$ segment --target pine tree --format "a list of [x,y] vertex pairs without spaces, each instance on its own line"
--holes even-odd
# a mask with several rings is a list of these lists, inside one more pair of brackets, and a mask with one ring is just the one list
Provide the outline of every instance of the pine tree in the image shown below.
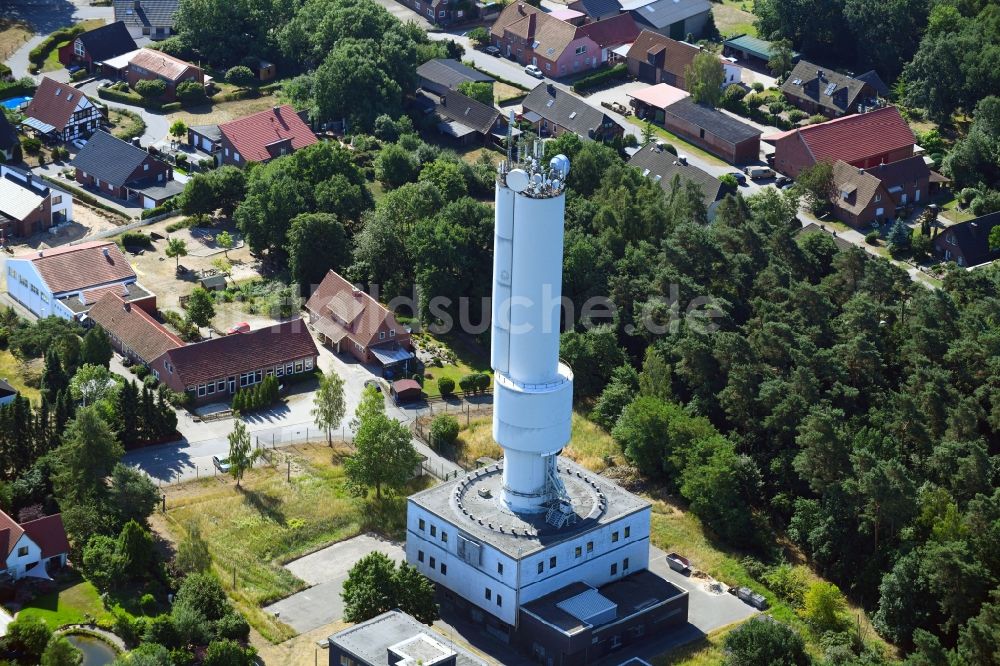
[[54,349],[50,347],[45,354],[44,370],[41,382],[41,389],[42,399],[47,402],[54,402],[59,392],[68,388],[69,383],[69,379],[64,371],[58,355]]
[[99,325],[95,325],[84,337],[82,342],[80,355],[81,359],[81,364],[90,364],[108,367],[113,354],[111,343],[105,330]]
[[138,441],[140,437],[139,420],[139,397],[137,385],[134,381],[126,382],[119,393],[118,408],[118,414],[121,427],[119,438],[123,445],[127,448]]

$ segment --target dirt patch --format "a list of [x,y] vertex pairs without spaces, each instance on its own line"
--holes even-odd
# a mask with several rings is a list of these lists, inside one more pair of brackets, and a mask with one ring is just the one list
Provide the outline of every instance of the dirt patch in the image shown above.
[[757,33],[754,23],[756,18],[752,12],[753,1],[724,0],[721,4],[713,3],[712,8],[713,17],[720,34],[724,36],[733,36],[739,34],[747,34],[755,37]]
[[168,125],[179,119],[187,125],[192,126],[223,123],[270,108],[278,104],[278,98],[271,96],[264,96],[259,98],[221,103],[209,106],[196,107],[171,114],[167,117]]
[[24,22],[5,18],[0,18],[0,60],[6,60],[32,36],[33,32]]
[[120,219],[102,211],[84,205],[74,200],[73,213],[74,221],[69,224],[60,226],[55,233],[43,232],[33,235],[11,246],[16,254],[28,249],[62,246],[81,239],[92,234],[116,228]]
[[250,643],[257,648],[261,662],[268,664],[307,665],[317,663],[326,663],[329,659],[327,650],[320,648],[317,643],[322,640],[348,627],[347,623],[338,621],[299,635],[282,643],[276,645],[272,644],[255,631],[251,631]]

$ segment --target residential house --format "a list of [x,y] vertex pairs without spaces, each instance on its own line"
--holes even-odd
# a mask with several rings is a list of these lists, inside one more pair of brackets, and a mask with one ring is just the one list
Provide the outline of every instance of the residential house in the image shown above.
[[[575,0],[566,5],[568,9],[582,12],[592,19],[597,20],[615,16],[622,13],[622,3],[618,0]],[[647,4],[655,0],[646,0]]]
[[893,199],[897,208],[921,204],[927,202],[930,190],[931,172],[923,158],[919,156],[915,156],[865,169],[882,182]]
[[116,22],[121,21],[126,25],[131,35],[136,38],[147,36],[155,40],[162,40],[174,33],[175,17],[181,0],[114,0],[114,17]]
[[343,630],[329,637],[329,666],[397,666],[422,664],[426,666],[485,666],[486,663],[468,651],[454,644],[431,627],[423,624],[399,610],[392,610]]
[[931,173],[921,156],[913,156],[908,158],[866,169],[850,165],[840,159],[833,164],[835,194],[831,200],[834,215],[843,222],[857,228],[896,218],[899,212],[907,207],[927,200]]
[[18,395],[18,391],[4,379],[0,379],[0,406],[3,406],[12,403]]
[[274,376],[280,379],[314,371],[316,365],[318,351],[306,324],[300,318],[245,333],[237,333],[167,350],[150,365],[154,376],[174,391],[188,393],[194,402],[199,404],[229,400],[240,389],[246,389],[262,382],[265,377]]
[[471,2],[459,0],[400,0],[401,3],[411,8],[431,23],[440,26],[444,26],[472,21],[480,17],[486,9],[486,3],[478,1]]
[[717,109],[697,103],[688,97],[667,106],[664,110],[663,126],[669,131],[733,164],[743,164],[759,160],[761,131],[755,127],[739,120]]
[[68,540],[60,514],[55,514],[20,524],[4,512],[0,510],[0,553],[4,558],[0,573],[10,580],[16,581],[26,577],[50,579],[49,569],[65,566],[69,548]]
[[629,49],[627,56],[627,64],[630,75],[645,83],[654,84],[664,83],[682,89],[686,89],[685,71],[692,63],[695,56],[701,52],[697,46],[672,39],[651,30],[643,30]]
[[809,62],[800,60],[781,86],[781,90],[787,101],[809,114],[820,114],[834,118],[874,108],[879,105],[879,97],[885,97],[879,91],[887,88],[874,71],[864,74],[865,79],[853,77],[823,69]]
[[213,156],[222,150],[222,135],[217,124],[210,124],[206,125],[201,125],[189,126],[187,138],[188,143],[191,147]]
[[685,90],[663,83],[654,85],[628,92],[627,95],[630,99],[630,104],[635,110],[636,117],[649,120],[662,125],[664,119],[665,109],[676,102],[690,96]]
[[156,50],[143,48],[133,55],[129,61],[127,70],[125,75],[130,87],[134,89],[139,80],[162,80],[167,87],[161,99],[168,101],[176,100],[176,87],[182,83],[193,82],[202,86],[206,86],[206,76],[200,67]]
[[65,141],[81,137],[85,138],[100,127],[104,119],[100,110],[87,96],[68,84],[59,82],[43,76],[31,100],[24,109],[25,118],[21,124],[46,138]]
[[505,136],[507,124],[499,110],[491,105],[487,105],[454,91],[448,90],[440,97],[428,95],[433,98],[435,112],[439,121],[438,128],[440,132],[463,145],[482,144],[502,140]]
[[[724,40],[723,45],[723,55],[737,58],[756,66],[766,66],[773,53],[773,46],[771,42],[759,38],[743,34]],[[792,51],[792,59],[795,63],[800,56],[799,52]]]
[[560,77],[588,69],[594,69],[609,61],[615,48],[633,42],[640,32],[635,21],[625,14],[577,26],[557,18],[539,9],[520,1],[507,5],[491,28],[491,41],[506,55],[524,65],[535,64],[549,77]]
[[276,157],[287,154],[316,143],[318,139],[303,119],[291,106],[285,104],[219,125],[222,163],[242,167],[251,162],[266,162]]
[[0,238],[6,238],[11,236],[24,237],[49,229],[53,226],[73,219],[73,210],[72,197],[69,193],[50,185],[26,170],[0,165]]
[[138,284],[136,275],[120,249],[113,241],[92,241],[83,243],[36,251],[6,259],[6,280],[8,294],[37,317],[57,316],[67,319],[81,319],[105,292],[118,293],[135,307],[142,308],[151,313],[156,311],[156,297]]
[[690,164],[667,151],[660,142],[653,142],[643,147],[630,158],[628,164],[641,170],[643,175],[656,181],[669,194],[673,187],[674,179],[679,177],[681,184],[689,182],[696,184],[702,192],[702,201],[707,211],[709,220],[714,219],[717,206],[728,194],[734,193],[735,189],[708,173]]
[[147,209],[155,207],[183,191],[183,185],[173,179],[172,167],[136,145],[121,140],[102,131],[97,131],[69,164],[76,169],[75,179],[78,183],[97,189],[103,196],[138,202],[142,207]]
[[87,318],[104,329],[108,335],[112,345],[118,352],[135,363],[149,365],[169,350],[175,349],[184,345],[183,341],[165,328],[148,312],[142,308],[134,306],[117,292],[105,292],[87,312]]
[[304,306],[309,314],[309,325],[318,335],[322,343],[328,345],[338,353],[346,351],[364,364],[378,363],[385,369],[401,364],[411,364],[413,359],[410,331],[397,322],[393,313],[368,294],[354,286],[343,277],[331,270],[327,274]]
[[138,47],[123,21],[117,21],[80,34],[71,41],[59,48],[59,60],[64,66],[80,65],[89,72],[94,72],[98,64],[115,57],[137,50]]
[[803,170],[820,161],[834,162],[841,160],[855,167],[868,168],[901,160],[914,155],[915,136],[895,106],[887,106],[867,113],[850,115],[825,122],[764,136],[763,140],[775,145],[773,167],[776,171],[794,178]]
[[455,91],[464,82],[493,84],[495,80],[491,77],[467,66],[454,59],[432,59],[419,66],[416,71],[420,88],[438,95],[443,95],[450,90]]
[[1000,212],[996,212],[968,221],[950,226],[941,231],[934,240],[935,252],[946,261],[954,261],[959,267],[971,268],[1000,259],[1000,247],[990,247],[988,238],[992,230],[1000,225]]
[[13,161],[19,160],[21,155],[20,144],[20,139],[15,128],[8,120],[5,114],[0,113],[0,160]]
[[[628,10],[641,28],[651,30],[676,40],[695,40],[700,38],[711,13],[711,2],[707,0],[656,0],[650,3],[644,3],[640,6]],[[627,4],[622,8],[628,8]]]
[[535,131],[541,136],[557,136],[567,131],[575,133],[585,140],[594,140],[609,141],[615,136],[623,136],[624,128],[603,111],[589,105],[578,97],[551,84],[542,83],[532,90],[522,102],[522,119],[532,124]]

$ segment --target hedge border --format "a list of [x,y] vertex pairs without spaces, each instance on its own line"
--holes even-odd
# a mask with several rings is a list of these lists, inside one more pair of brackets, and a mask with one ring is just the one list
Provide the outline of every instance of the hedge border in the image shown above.
[[572,88],[574,92],[581,92],[591,90],[600,86],[610,81],[626,78],[628,75],[627,67],[623,62],[606,69],[601,69],[593,73],[582,77],[572,84]]
[[29,69],[30,74],[37,74],[41,68],[48,55],[59,42],[71,40],[85,31],[83,25],[79,24],[55,30],[46,37],[34,48],[28,53]]
[[61,189],[68,191],[77,199],[86,204],[110,213],[126,221],[132,221],[129,217],[120,211],[101,202],[92,195],[77,187],[70,185],[63,181],[56,179],[44,174],[41,174],[42,179],[51,183]]

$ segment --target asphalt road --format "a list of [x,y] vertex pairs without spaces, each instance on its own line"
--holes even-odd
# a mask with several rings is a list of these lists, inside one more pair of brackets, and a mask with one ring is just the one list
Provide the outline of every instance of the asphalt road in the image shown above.
[[[10,57],[6,62],[11,67],[14,78],[28,76],[28,53],[48,34],[60,28],[70,26],[79,21],[101,18],[109,22],[113,19],[113,7],[90,7],[88,0],[0,0],[0,14],[6,18],[15,18],[23,20],[33,28],[36,34]],[[32,77],[38,79],[40,75]]]

